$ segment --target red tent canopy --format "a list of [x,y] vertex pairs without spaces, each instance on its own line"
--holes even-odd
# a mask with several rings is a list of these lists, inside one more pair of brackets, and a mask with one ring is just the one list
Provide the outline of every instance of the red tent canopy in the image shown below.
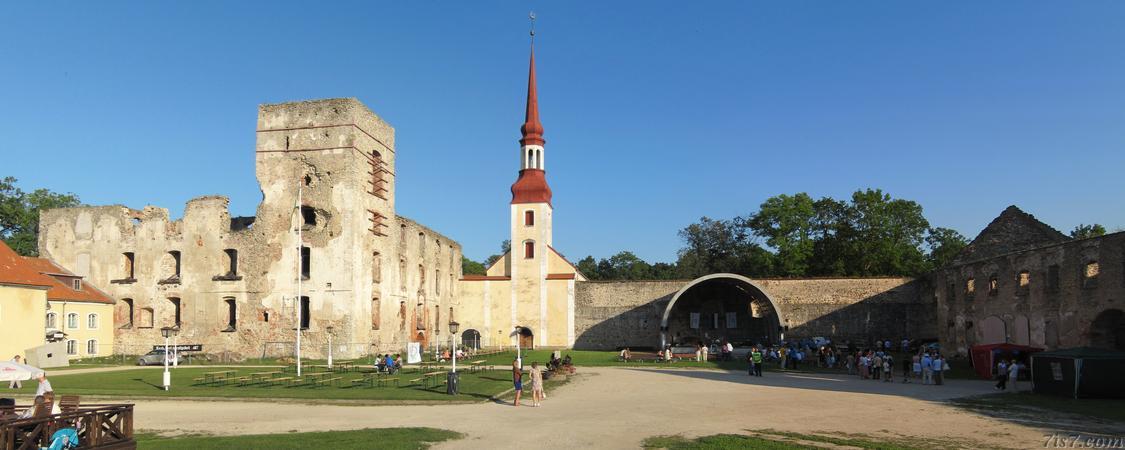
[[995,344],[977,345],[971,347],[970,352],[975,371],[983,378],[988,379],[992,379],[992,370],[995,365],[994,356],[998,353],[1020,353],[1029,354],[1045,350],[1041,348],[1005,343],[997,343]]

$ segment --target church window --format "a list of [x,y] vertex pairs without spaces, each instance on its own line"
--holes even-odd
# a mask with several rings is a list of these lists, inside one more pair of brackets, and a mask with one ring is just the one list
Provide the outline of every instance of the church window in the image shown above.
[[534,241],[524,241],[524,255],[526,259],[531,259],[535,257],[535,245]]
[[525,226],[534,226],[535,222],[534,211],[530,210],[526,210],[528,211],[525,211],[524,218]]

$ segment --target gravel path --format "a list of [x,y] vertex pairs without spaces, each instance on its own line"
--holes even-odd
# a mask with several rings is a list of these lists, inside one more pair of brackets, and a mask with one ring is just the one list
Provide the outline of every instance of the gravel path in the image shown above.
[[740,373],[706,370],[674,369],[580,368],[580,376],[556,390],[540,409],[495,402],[429,406],[350,406],[226,401],[146,400],[136,404],[135,429],[154,431],[223,434],[245,434],[413,426],[425,426],[465,432],[467,438],[440,445],[434,448],[636,448],[645,437],[664,434],[704,435],[762,429],[802,432],[820,431],[948,440],[966,447],[981,446],[1019,448],[1042,446],[1046,431],[966,412],[940,403],[949,398],[992,392],[990,381],[952,380],[943,386],[863,381],[851,376],[767,373],[764,378],[752,378]]

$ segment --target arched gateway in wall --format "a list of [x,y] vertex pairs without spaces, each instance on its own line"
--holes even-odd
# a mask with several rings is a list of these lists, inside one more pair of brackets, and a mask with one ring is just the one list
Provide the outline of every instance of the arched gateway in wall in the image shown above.
[[782,311],[779,304],[770,297],[768,293],[749,279],[741,275],[726,273],[719,273],[704,276],[693,280],[675,293],[664,310],[660,325],[660,349],[669,344],[692,344],[707,340],[729,340],[737,345],[746,342],[772,343],[783,339],[784,331],[781,326]]

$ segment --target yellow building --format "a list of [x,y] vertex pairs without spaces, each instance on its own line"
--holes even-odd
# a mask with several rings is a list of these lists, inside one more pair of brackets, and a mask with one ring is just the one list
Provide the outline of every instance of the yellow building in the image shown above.
[[8,360],[17,355],[24,357],[26,350],[45,344],[45,337],[42,319],[46,313],[48,290],[55,285],[54,280],[39,273],[3,242],[0,240],[0,359]]
[[460,281],[460,296],[455,317],[462,330],[462,342],[467,345],[492,346],[519,345],[523,347],[572,347],[575,339],[575,311],[574,288],[576,281],[586,281],[581,273],[552,247],[552,231],[553,209],[551,202],[552,193],[546,179],[543,128],[539,118],[534,59],[532,52],[529,73],[529,80],[525,122],[521,128],[520,152],[521,168],[518,179],[512,186],[510,213],[511,250],[491,265],[484,276],[465,275]]
[[21,257],[0,241],[0,359],[10,359],[15,355],[26,356],[25,352],[48,342],[65,341],[68,355],[70,359],[112,355],[114,334],[114,301],[107,295],[78,276],[43,258]]
[[114,328],[114,300],[93,285],[85,282],[82,277],[74,274],[45,258],[24,258],[25,262],[41,274],[50,277],[54,283],[47,292],[46,335],[49,341],[65,340],[68,358],[73,359],[100,356],[107,356],[113,354]]

